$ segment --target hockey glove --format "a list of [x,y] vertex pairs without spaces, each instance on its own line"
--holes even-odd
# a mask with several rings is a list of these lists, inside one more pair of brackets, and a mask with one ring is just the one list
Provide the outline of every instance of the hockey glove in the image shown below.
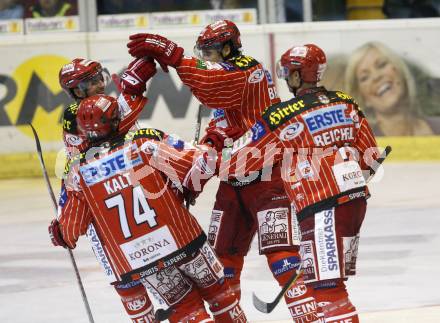
[[130,40],[127,46],[129,49],[129,54],[135,57],[143,57],[145,56],[152,57],[157,60],[166,73],[168,71],[167,66],[176,67],[181,61],[184,50],[175,43],[160,35],[144,33],[130,35]]
[[157,71],[153,59],[145,58],[137,58],[129,64],[127,69],[122,75],[120,80],[120,84],[122,92],[127,94],[134,95],[141,95],[146,89],[146,83],[150,78],[154,76]]
[[183,187],[183,197],[186,204],[186,205],[190,205],[194,206],[196,202],[197,197],[199,196],[200,192],[195,192],[185,187]]
[[54,218],[48,228],[49,235],[54,246],[61,246],[65,248],[68,248],[68,246],[64,240],[63,240],[58,220]]
[[237,127],[217,128],[211,127],[206,129],[206,133],[204,137],[200,141],[200,143],[205,144],[211,145],[215,150],[220,151],[226,146],[231,145],[233,141],[243,135],[244,131]]

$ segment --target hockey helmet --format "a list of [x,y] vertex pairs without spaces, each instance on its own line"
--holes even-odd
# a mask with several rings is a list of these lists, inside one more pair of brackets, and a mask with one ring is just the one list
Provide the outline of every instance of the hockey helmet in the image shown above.
[[120,120],[120,114],[118,102],[115,98],[103,94],[99,94],[84,99],[80,102],[77,114],[77,122],[79,134],[83,136],[93,143],[107,138],[117,131]]
[[232,21],[228,20],[220,20],[206,26],[199,35],[196,42],[196,49],[201,50],[214,48],[220,50],[226,42],[230,41],[233,47],[233,49],[237,50],[242,47],[240,36],[240,32],[236,25]]
[[87,91],[89,84],[88,82],[92,82],[105,81],[102,72],[102,67],[100,63],[96,61],[80,58],[76,58],[69,63],[65,65],[60,69],[59,76],[59,82],[61,86],[72,98],[77,99],[73,91],[74,88],[79,88],[84,91]]
[[299,71],[303,81],[309,83],[315,83],[320,81],[326,68],[326,56],[322,49],[313,44],[308,44],[301,46],[294,46],[285,52],[281,57],[277,65],[277,74],[278,78],[284,79],[288,78],[289,74],[294,71]]

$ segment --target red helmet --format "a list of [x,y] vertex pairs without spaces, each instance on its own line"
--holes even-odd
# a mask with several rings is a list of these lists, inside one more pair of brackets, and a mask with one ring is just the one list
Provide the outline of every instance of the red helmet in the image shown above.
[[199,35],[195,45],[198,50],[213,48],[221,49],[224,43],[231,40],[234,49],[238,49],[242,47],[240,36],[240,32],[236,25],[232,21],[226,20],[220,20],[206,26]]
[[90,80],[96,77],[102,78],[102,67],[100,63],[96,61],[79,58],[75,58],[71,63],[65,65],[60,69],[59,76],[59,82],[62,88],[71,96],[76,99],[72,89],[79,87],[82,82]]
[[301,78],[304,82],[311,83],[315,83],[320,81],[326,68],[326,56],[322,49],[313,44],[307,44],[303,46],[295,46],[286,51],[281,57],[277,65],[277,76],[282,79],[286,79],[290,73],[296,70],[300,72]]
[[95,142],[107,138],[117,131],[120,119],[120,115],[118,103],[115,98],[103,94],[99,94],[83,99],[79,105],[76,118],[78,127],[79,134],[85,137],[91,142]]

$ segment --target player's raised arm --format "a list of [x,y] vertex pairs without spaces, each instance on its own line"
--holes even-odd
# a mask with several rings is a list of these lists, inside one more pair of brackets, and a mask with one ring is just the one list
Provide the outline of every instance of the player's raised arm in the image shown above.
[[221,131],[218,129],[211,129],[201,141],[201,145],[195,145],[185,142],[176,136],[163,134],[163,140],[156,142],[147,139],[141,147],[141,151],[151,156],[149,165],[160,171],[174,182],[196,192],[200,192],[207,181],[216,174],[219,164],[218,154],[217,150],[221,150],[224,142],[240,132],[240,129],[232,128],[228,128]]

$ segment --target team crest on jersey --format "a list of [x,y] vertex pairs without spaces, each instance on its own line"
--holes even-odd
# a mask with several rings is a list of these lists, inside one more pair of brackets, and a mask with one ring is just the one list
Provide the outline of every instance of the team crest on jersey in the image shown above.
[[256,70],[252,72],[248,79],[248,82],[251,83],[257,83],[261,82],[264,78],[265,75],[263,70],[261,69],[256,69]]
[[304,128],[304,127],[303,123],[299,122],[295,122],[295,123],[289,125],[282,129],[279,135],[280,140],[284,141],[288,141],[293,139],[300,135]]
[[69,133],[65,135],[65,138],[68,143],[73,146],[78,146],[82,144],[83,142],[82,138],[78,136],[71,134],[70,135]]

